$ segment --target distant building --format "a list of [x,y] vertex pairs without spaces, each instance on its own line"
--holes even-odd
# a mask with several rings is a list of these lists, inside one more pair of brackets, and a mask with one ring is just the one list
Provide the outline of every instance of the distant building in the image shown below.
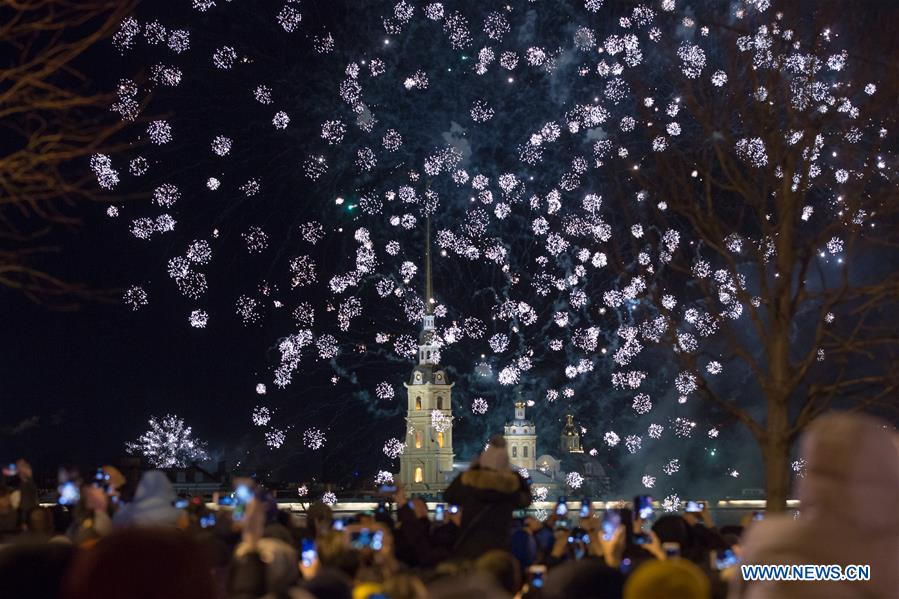
[[177,495],[204,496],[210,496],[216,492],[231,492],[231,477],[226,468],[224,462],[219,462],[216,471],[212,472],[196,464],[183,468],[173,468],[164,470],[170,480]]
[[[566,415],[566,423],[561,432],[559,443],[560,459],[548,454],[537,456],[537,427],[533,421],[527,420],[525,410],[526,404],[519,399],[515,404],[515,418],[504,426],[504,437],[510,457],[510,463],[531,481],[532,494],[539,500],[554,500],[561,495],[581,496],[585,495],[595,499],[608,491],[608,478],[599,460],[583,451],[579,432],[572,415]],[[582,479],[580,486],[576,488],[569,484],[568,475],[575,471]]]
[[518,400],[515,404],[515,419],[511,422],[505,424],[504,431],[504,436],[511,463],[515,468],[531,470],[536,469],[536,445],[537,437],[535,424],[525,419],[525,402]]

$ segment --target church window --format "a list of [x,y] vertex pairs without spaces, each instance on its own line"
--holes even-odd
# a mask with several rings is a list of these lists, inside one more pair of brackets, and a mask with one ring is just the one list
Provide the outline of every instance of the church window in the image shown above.
[[523,457],[527,458],[528,456],[528,448],[529,447],[525,446],[523,448]]
[[415,402],[415,409],[419,412],[422,408],[422,398],[419,396],[417,396]]
[[438,410],[442,410],[443,408],[443,398],[438,396],[437,401],[437,408]]
[[422,447],[422,435],[420,431],[416,431],[415,436],[415,448],[418,448],[417,449]]
[[437,437],[437,441],[438,447],[443,448],[445,440],[444,439],[444,433],[442,432],[438,432]]
[[512,456],[513,458],[517,458],[517,446],[513,446],[512,449]]
[[414,481],[415,483],[419,483],[423,482],[423,472],[421,467],[416,467],[414,473]]

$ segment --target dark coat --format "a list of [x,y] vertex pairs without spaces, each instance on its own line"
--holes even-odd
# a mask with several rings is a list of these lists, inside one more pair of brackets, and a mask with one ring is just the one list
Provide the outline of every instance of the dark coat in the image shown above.
[[474,559],[493,549],[508,549],[514,510],[526,508],[531,502],[531,493],[527,482],[514,470],[498,471],[475,466],[456,477],[444,493],[444,498],[447,503],[459,505],[462,510],[461,530],[452,556],[458,559]]

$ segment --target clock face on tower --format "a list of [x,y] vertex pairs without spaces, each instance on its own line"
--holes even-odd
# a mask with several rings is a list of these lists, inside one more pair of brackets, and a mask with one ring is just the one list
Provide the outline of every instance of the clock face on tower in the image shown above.
[[416,383],[421,383],[422,379],[422,375],[421,372],[415,372],[414,379]]
[[435,378],[438,383],[443,381],[443,377],[442,373],[437,373]]

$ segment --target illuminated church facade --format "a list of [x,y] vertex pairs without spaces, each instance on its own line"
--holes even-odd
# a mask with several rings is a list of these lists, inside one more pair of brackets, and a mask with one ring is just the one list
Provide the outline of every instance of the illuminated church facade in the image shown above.
[[419,338],[417,361],[405,385],[407,397],[405,448],[400,458],[400,481],[407,492],[418,494],[440,493],[449,485],[454,475],[452,392],[453,384],[449,380],[446,372],[440,365],[440,343],[436,333],[433,307],[430,246],[430,229],[428,225],[425,262],[426,293],[422,329]]

